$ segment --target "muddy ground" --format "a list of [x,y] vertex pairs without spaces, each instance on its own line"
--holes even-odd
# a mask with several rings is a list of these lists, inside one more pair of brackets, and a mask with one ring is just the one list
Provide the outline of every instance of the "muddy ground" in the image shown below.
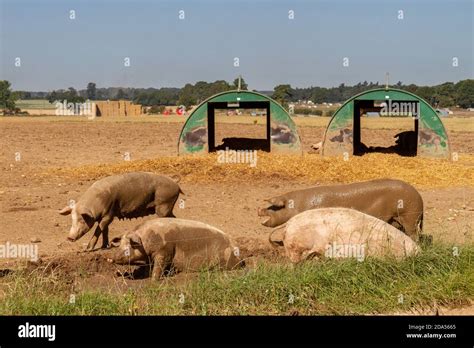
[[[177,140],[182,125],[178,123],[152,122],[143,123],[85,122],[47,122],[39,120],[21,121],[5,119],[0,124],[0,243],[22,243],[38,242],[40,256],[44,258],[53,257],[67,257],[83,249],[90,237],[90,233],[75,243],[67,242],[66,235],[70,226],[70,218],[59,215],[57,211],[68,203],[69,199],[77,199],[93,181],[72,179],[41,174],[52,168],[121,162],[125,153],[129,153],[132,160],[155,158],[161,156],[177,155]],[[208,184],[182,182],[185,204],[183,209],[175,206],[176,217],[199,220],[214,225],[234,237],[246,256],[272,256],[275,252],[267,241],[269,229],[260,225],[260,220],[256,212],[263,199],[290,190],[307,187],[313,184],[276,179],[271,182],[238,182],[234,184],[216,182]],[[451,187],[451,188],[420,190],[425,202],[425,231],[432,231],[435,238],[447,242],[458,243],[473,242],[472,226],[474,219],[474,189],[470,187]],[[474,153],[474,133],[468,132],[451,133],[451,144],[454,151]],[[305,152],[312,152],[310,145],[321,141],[324,129],[319,127],[300,127],[299,131]],[[362,134],[381,146],[393,146],[393,135],[402,130],[392,129],[388,130],[364,130]],[[112,237],[122,234],[150,216],[139,220],[113,222],[110,229]],[[239,131],[250,135],[261,133],[261,126],[227,124],[219,126],[219,130],[230,133],[237,126]],[[98,265],[97,272],[112,276],[110,267]],[[0,267],[12,261],[0,260]],[[14,159],[18,152],[21,157],[18,162]]]

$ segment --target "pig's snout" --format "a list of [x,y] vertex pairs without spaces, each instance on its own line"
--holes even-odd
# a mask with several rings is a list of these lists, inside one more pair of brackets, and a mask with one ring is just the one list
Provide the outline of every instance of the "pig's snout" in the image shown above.
[[257,213],[258,211],[258,216],[268,216],[267,211],[267,209],[263,208],[258,208]]
[[74,238],[69,236],[67,238],[68,241],[73,242],[77,239]]

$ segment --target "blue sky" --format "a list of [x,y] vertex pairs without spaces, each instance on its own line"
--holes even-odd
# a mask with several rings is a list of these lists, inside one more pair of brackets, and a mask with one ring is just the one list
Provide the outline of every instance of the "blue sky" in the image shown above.
[[[241,73],[252,89],[269,90],[279,83],[290,83],[293,87],[324,86],[328,87],[365,81],[384,81],[385,72],[390,72],[391,81],[429,85],[474,77],[474,0],[252,0],[10,0],[0,0],[0,78],[11,81],[15,90],[49,90],[69,87],[84,88],[89,81],[97,82],[98,87],[122,86],[127,87],[178,87],[201,80],[212,81],[219,79],[231,81]],[[179,10],[185,10],[185,20],[179,20]],[[21,67],[15,67],[15,57],[21,57]],[[349,57],[349,67],[343,67],[343,57]],[[459,67],[452,67],[453,56],[458,58]],[[77,13],[74,21],[69,18],[70,9]],[[125,56],[130,58],[130,67],[124,67]],[[234,67],[234,57],[239,57],[240,67]],[[397,19],[399,9],[403,11],[404,19]],[[287,18],[290,10],[294,10],[294,19]]]

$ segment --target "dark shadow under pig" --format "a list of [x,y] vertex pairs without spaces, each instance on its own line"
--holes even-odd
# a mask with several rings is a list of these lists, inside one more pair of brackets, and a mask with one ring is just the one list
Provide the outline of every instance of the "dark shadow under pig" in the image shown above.
[[165,218],[149,220],[136,227],[135,230],[113,240],[112,244],[119,247],[110,253],[109,263],[140,265],[146,264],[152,266],[152,279],[158,279],[168,274],[184,271],[196,271],[206,268],[217,268],[230,270],[243,265],[243,261],[239,260],[239,250],[225,233],[210,225],[198,221]]
[[421,196],[415,188],[407,183],[399,180],[385,179],[380,179],[369,181],[341,185],[321,186],[289,192],[285,194],[268,199],[270,206],[258,209],[258,215],[267,218],[261,223],[268,227],[276,227],[286,222],[294,216],[304,211],[316,208],[322,208],[335,207],[350,208],[375,217],[390,224],[397,223],[401,226],[400,229],[416,241],[418,236],[418,232],[422,230],[423,214],[423,201]]
[[95,182],[81,197],[77,202],[62,209],[59,213],[63,215],[72,215],[72,225],[68,237],[69,241],[76,241],[89,231],[97,221],[98,224],[92,237],[87,246],[87,250],[92,250],[96,245],[98,238],[102,233],[102,248],[109,247],[108,227],[114,218],[127,219],[142,217],[153,214],[162,217],[174,217],[172,212],[181,190],[178,184],[170,178],[152,173],[144,172],[133,172],[106,177]]

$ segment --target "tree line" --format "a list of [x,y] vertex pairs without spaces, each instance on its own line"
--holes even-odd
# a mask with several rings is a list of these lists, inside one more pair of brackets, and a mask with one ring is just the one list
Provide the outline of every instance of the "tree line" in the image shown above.
[[[273,98],[284,104],[301,100],[310,100],[314,103],[324,103],[322,102],[334,103],[343,102],[355,95],[371,89],[385,87],[377,83],[365,81],[352,86],[348,86],[341,84],[337,87],[328,88],[320,87],[298,88],[292,88],[289,84],[276,86],[273,93]],[[474,79],[467,79],[456,83],[448,82],[439,85],[431,86],[418,86],[414,84],[406,85],[399,81],[396,85],[390,85],[390,87],[408,91],[417,95],[429,102],[432,105],[436,107],[450,107],[458,105],[463,108],[474,107]]]
[[[239,79],[237,78],[232,82],[221,80],[210,82],[200,81],[193,84],[188,83],[183,88],[122,88],[118,87],[98,88],[95,83],[90,82],[85,89],[79,90],[72,88],[56,90],[50,92],[10,91],[10,85],[7,80],[1,83],[0,101],[5,109],[11,107],[12,99],[47,99],[52,103],[56,101],[81,102],[88,100],[113,100],[126,99],[145,106],[182,105],[188,107],[195,105],[215,94],[231,90],[238,89]],[[275,87],[273,91],[260,91],[262,93],[270,96],[285,106],[292,102],[297,102],[301,100],[309,100],[316,104],[326,102],[333,103],[342,102],[357,94],[371,89],[384,87],[378,83],[364,81],[352,86],[341,84],[339,86],[330,88],[320,87],[294,88],[288,84],[282,84]],[[401,82],[389,86],[411,92],[423,98],[436,107],[450,107],[458,105],[463,108],[474,107],[474,79],[467,79],[456,83],[448,82],[433,86],[418,86],[414,84],[405,85]],[[247,90],[248,86],[244,79],[240,79],[240,86],[241,90]]]

